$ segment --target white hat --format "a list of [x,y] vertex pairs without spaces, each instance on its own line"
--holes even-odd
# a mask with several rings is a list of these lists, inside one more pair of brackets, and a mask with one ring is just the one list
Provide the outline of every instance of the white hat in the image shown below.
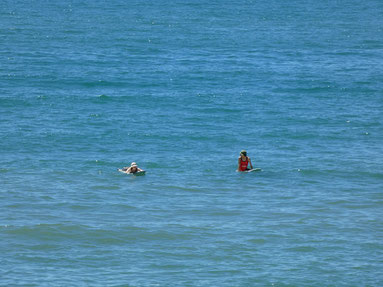
[[131,167],[137,167],[137,164],[134,162],[132,162],[131,165]]

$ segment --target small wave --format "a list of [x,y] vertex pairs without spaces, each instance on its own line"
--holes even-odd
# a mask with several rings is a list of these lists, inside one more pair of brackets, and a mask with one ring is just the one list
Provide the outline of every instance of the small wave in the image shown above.
[[252,239],[247,241],[251,243],[254,244],[265,244],[266,242],[266,240],[261,238],[257,239]]
[[36,237],[54,240],[58,237],[63,238],[71,238],[73,233],[81,233],[85,230],[83,226],[79,226],[59,224],[36,224],[38,225],[17,227],[13,226],[8,226],[5,231],[6,233],[19,236],[24,236],[30,238]]
[[54,244],[36,244],[38,245],[31,246],[30,249],[36,251],[47,251],[59,249],[63,249],[63,246]]
[[239,212],[226,210],[224,211],[218,211],[210,213],[210,215],[215,216],[226,216],[224,217],[232,216],[236,216],[241,215],[241,212]]
[[383,179],[383,173],[373,172],[361,172],[360,175],[365,176],[366,176],[377,179]]
[[84,225],[47,224],[37,224],[39,225],[17,227],[13,226],[3,226],[3,232],[9,235],[13,235],[18,237],[33,238],[38,238],[44,240],[55,241],[59,240],[74,239],[106,244],[126,243],[127,241],[154,240],[174,240],[187,239],[193,236],[190,234],[186,234],[182,232],[175,232],[159,230],[155,230],[132,226],[121,228],[96,228]]
[[287,250],[291,251],[300,252],[312,252],[316,251],[316,248],[311,246],[300,246],[296,247],[288,248]]
[[113,81],[109,81],[99,80],[97,81],[87,82],[83,82],[79,84],[82,85],[86,87],[125,87],[129,84],[125,82]]
[[0,106],[3,107],[8,107],[12,108],[19,107],[29,107],[33,105],[29,102],[28,101],[16,98],[8,98],[0,97]]
[[176,190],[186,191],[193,192],[199,192],[203,190],[200,188],[195,188],[179,186],[164,186],[165,189]]
[[110,98],[109,96],[102,94],[100,95],[98,95],[97,98],[101,100],[106,100]]
[[66,34],[71,35],[79,35],[84,33],[84,31],[82,30],[75,30],[71,29],[67,29],[63,31],[64,35]]
[[147,163],[144,165],[148,168],[154,169],[157,168],[162,168],[163,166],[163,164],[152,162],[148,163]]
[[321,93],[329,90],[333,88],[331,85],[324,85],[322,86],[318,86],[306,88],[279,88],[273,89],[273,92],[278,93],[297,93],[310,94]]
[[96,190],[117,190],[121,188],[120,186],[111,186],[95,185],[97,186],[92,186],[91,189]]

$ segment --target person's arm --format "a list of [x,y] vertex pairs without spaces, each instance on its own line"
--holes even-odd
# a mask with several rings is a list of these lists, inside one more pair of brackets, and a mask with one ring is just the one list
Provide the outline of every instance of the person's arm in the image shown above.
[[238,166],[237,171],[240,171],[241,162],[241,158],[239,156],[238,161]]
[[137,168],[137,172],[140,172],[145,171],[139,168]]
[[127,173],[131,173],[131,167],[129,167],[125,172]]
[[252,163],[250,158],[248,156],[248,159],[251,169],[253,169]]

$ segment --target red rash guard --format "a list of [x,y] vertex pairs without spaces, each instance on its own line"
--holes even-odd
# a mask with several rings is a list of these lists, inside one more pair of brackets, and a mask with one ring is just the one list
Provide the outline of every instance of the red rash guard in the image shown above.
[[242,160],[241,158],[240,171],[245,171],[247,168],[249,161],[248,163],[248,159],[246,156],[246,161],[242,161]]

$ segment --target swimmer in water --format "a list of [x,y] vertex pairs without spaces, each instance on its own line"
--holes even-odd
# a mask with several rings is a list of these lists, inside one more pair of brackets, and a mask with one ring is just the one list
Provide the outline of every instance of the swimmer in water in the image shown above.
[[[240,157],[238,159],[238,167],[237,171],[241,171],[239,172],[245,171],[252,169],[253,169],[252,162],[251,164],[251,159],[247,156],[247,152],[244,150],[243,149],[240,153]],[[250,165],[250,169],[248,167],[249,163]]]
[[119,169],[119,171],[129,174],[133,174],[138,172],[142,172],[145,170],[140,169],[135,162],[132,162],[130,167],[125,167],[121,169]]

